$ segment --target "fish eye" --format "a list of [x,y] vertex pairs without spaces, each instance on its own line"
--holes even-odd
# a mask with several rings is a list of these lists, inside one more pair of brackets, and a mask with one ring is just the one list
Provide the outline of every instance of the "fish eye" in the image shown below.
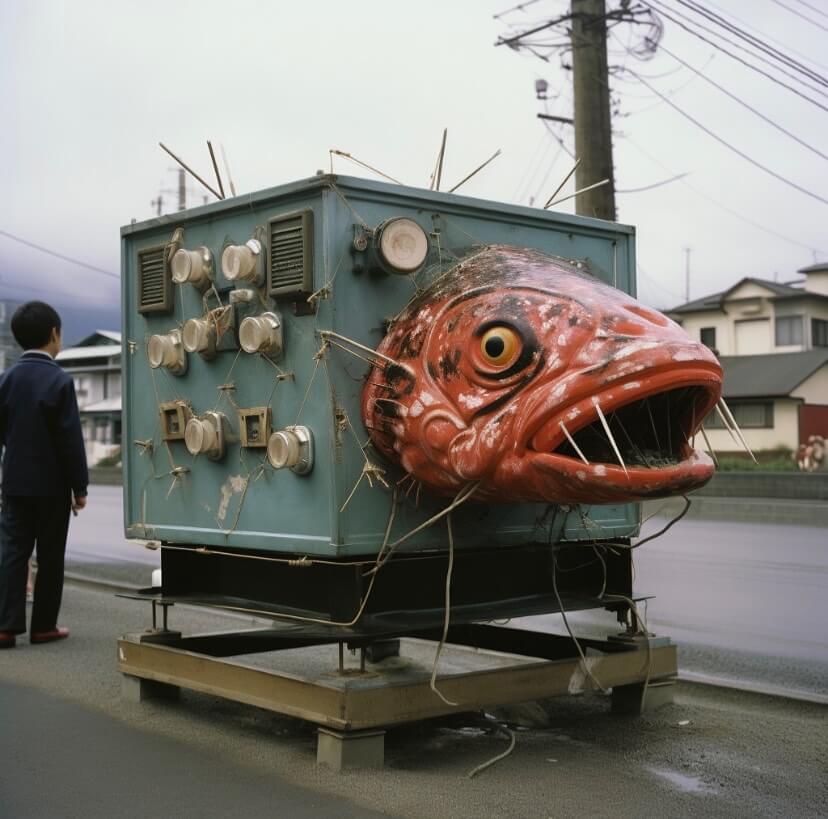
[[507,364],[512,361],[519,350],[521,345],[521,339],[517,332],[508,326],[495,326],[488,329],[482,336],[480,342],[480,349],[483,360],[491,366],[499,367]]

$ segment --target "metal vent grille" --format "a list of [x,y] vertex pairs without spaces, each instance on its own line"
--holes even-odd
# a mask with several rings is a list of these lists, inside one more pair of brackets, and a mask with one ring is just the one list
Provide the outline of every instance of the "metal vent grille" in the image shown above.
[[159,246],[138,252],[138,313],[169,312],[172,306],[172,282],[169,270],[165,258],[165,246]]
[[312,248],[313,244],[313,215],[311,210],[275,217],[269,221],[268,276],[268,295],[281,299],[303,298],[312,292],[313,276]]

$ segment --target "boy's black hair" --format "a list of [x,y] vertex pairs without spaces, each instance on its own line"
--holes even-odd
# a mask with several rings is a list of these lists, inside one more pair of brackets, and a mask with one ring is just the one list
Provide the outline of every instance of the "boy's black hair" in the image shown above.
[[13,315],[11,321],[11,330],[18,344],[25,350],[42,348],[49,342],[52,334],[52,329],[56,329],[60,334],[61,328],[61,319],[57,312],[49,305],[40,301],[30,301],[20,306]]

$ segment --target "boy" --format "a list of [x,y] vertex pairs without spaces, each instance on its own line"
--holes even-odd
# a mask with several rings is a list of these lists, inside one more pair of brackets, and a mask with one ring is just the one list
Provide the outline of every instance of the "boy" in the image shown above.
[[2,478],[2,510],[0,514],[0,648],[14,648],[17,634],[26,632],[25,595],[28,563],[36,543],[38,564],[30,628],[30,644],[40,644],[68,638],[69,630],[56,626],[63,588],[64,556],[70,513],[86,507],[88,472],[74,385],[70,376],[53,360],[61,348],[61,320],[54,308],[42,302],[32,301],[19,307],[11,319],[12,333],[24,351],[19,361],[0,377],[0,447],[4,447]]

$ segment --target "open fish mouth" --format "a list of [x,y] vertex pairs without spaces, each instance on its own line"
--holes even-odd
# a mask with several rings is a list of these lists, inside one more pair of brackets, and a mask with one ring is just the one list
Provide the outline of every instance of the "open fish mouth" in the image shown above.
[[656,469],[677,464],[686,459],[692,451],[689,441],[696,432],[706,414],[704,407],[711,399],[711,392],[701,385],[675,388],[634,400],[606,412],[602,409],[603,421],[596,408],[595,421],[572,431],[553,452],[563,456],[595,463],[632,466]]
[[642,378],[646,385],[637,381],[614,385],[602,394],[582,398],[545,421],[530,443],[533,462],[545,473],[567,476],[584,489],[601,487],[595,497],[607,500],[630,500],[695,489],[704,484],[714,473],[714,464],[710,457],[694,447],[693,440],[707,415],[715,408],[720,397],[720,382],[702,369],[677,380],[675,373],[661,373],[654,378]]

